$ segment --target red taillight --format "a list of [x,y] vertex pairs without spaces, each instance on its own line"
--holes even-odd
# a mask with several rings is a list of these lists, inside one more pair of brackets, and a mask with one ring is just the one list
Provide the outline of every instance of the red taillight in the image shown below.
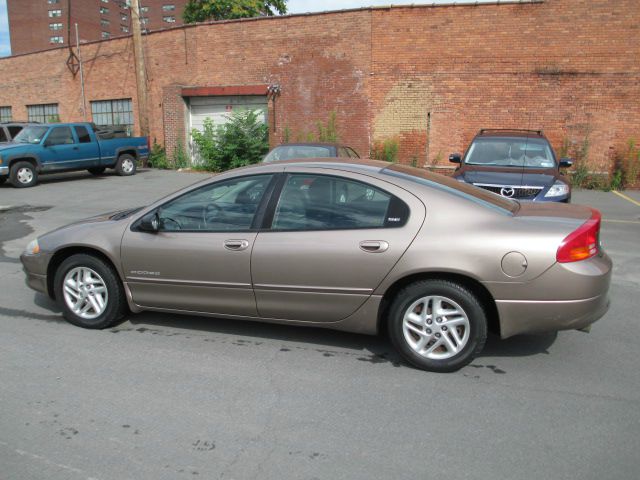
[[566,263],[584,260],[592,257],[598,254],[599,250],[599,236],[601,220],[601,213],[593,208],[591,218],[564,239],[557,251],[556,259],[560,263]]

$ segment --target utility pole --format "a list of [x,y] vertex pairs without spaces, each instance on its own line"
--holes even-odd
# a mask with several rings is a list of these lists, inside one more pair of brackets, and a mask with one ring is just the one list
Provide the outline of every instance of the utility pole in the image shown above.
[[136,78],[138,107],[138,112],[140,131],[141,136],[149,136],[149,128],[148,107],[146,81],[146,75],[145,62],[143,52],[141,31],[140,12],[138,0],[131,0],[130,2],[135,63]]

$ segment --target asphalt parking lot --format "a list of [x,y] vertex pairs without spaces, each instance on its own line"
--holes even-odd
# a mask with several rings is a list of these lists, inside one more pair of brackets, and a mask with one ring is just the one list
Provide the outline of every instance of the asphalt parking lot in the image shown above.
[[484,353],[469,366],[454,374],[425,373],[401,364],[385,339],[320,330],[149,313],[132,316],[115,328],[102,331],[82,330],[63,321],[54,303],[26,287],[18,256],[31,238],[54,228],[97,213],[144,204],[207,176],[199,174],[146,170],[133,177],[102,176],[79,173],[47,177],[35,188],[21,190],[0,186],[0,479],[168,479],[191,478],[224,479],[432,479],[631,479],[640,476],[640,365],[638,343],[640,336],[640,193],[574,192],[574,202],[592,205],[603,212],[602,240],[615,265],[609,313],[587,333],[572,331],[553,335],[516,337],[505,341],[490,337]]

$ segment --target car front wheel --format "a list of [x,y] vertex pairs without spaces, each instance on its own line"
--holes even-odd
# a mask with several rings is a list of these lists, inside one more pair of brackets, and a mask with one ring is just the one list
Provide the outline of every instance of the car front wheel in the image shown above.
[[483,307],[473,293],[461,284],[445,280],[425,280],[408,285],[398,292],[391,305],[388,323],[390,338],[394,346],[406,361],[421,369],[437,372],[449,372],[458,370],[472,361],[476,355],[482,351],[487,337],[487,320]]
[[70,323],[84,328],[97,329],[107,328],[119,320],[126,310],[126,302],[123,287],[116,273],[111,266],[101,259],[87,254],[75,254],[64,260],[55,273],[54,284],[56,299],[65,317]]
[[34,165],[27,161],[20,161],[12,164],[10,171],[10,183],[16,188],[25,188],[34,186],[37,182],[38,178],[38,174]]

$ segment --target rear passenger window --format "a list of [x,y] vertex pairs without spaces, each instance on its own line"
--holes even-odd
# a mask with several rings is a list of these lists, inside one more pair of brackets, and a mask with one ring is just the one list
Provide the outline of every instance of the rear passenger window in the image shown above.
[[7,142],[8,140],[4,129],[0,127],[0,142]]
[[382,190],[364,183],[337,177],[318,175],[294,174],[289,176],[282,191],[275,213],[272,225],[273,230],[329,230],[395,227],[405,225],[409,214],[408,207],[401,200]]
[[79,143],[90,143],[91,139],[88,131],[86,127],[82,126],[76,126],[75,128],[79,141]]

